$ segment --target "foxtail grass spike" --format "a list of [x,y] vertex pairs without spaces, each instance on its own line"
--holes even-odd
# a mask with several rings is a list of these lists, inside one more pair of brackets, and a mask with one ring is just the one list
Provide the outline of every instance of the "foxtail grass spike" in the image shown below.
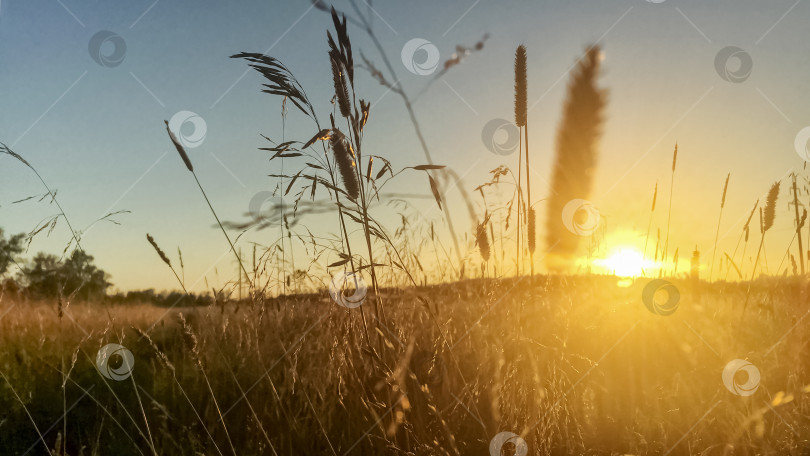
[[521,45],[516,49],[514,68],[515,66],[515,122],[518,127],[522,127],[526,125],[527,119],[527,56],[525,46]]

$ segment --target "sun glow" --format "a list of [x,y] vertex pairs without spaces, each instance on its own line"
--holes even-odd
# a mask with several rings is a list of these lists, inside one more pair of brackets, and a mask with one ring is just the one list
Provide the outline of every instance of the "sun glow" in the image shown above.
[[654,266],[653,262],[644,259],[642,253],[631,247],[622,247],[616,249],[606,258],[597,259],[593,260],[593,264],[604,271],[605,273],[612,274],[623,277],[634,277],[642,275],[643,271]]

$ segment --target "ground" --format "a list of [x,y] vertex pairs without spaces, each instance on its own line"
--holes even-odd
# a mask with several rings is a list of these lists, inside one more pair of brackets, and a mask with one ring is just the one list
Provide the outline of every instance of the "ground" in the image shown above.
[[[334,304],[327,293],[196,308],[161,308],[150,305],[112,306],[99,303],[72,303],[60,312],[56,303],[0,302],[0,454],[43,454],[66,438],[67,454],[428,454],[488,454],[493,437],[504,431],[518,434],[532,454],[804,454],[810,446],[810,398],[808,293],[800,279],[762,279],[749,289],[747,284],[713,284],[671,281],[681,296],[670,315],[659,314],[665,294],[648,308],[641,296],[650,279],[622,280],[611,277],[538,277],[533,278],[475,281],[409,290],[383,290],[377,298],[371,292],[362,306],[352,310]],[[119,344],[134,355],[131,376],[116,353],[99,361],[98,352],[109,343]],[[515,448],[509,442],[500,449],[506,454]]]

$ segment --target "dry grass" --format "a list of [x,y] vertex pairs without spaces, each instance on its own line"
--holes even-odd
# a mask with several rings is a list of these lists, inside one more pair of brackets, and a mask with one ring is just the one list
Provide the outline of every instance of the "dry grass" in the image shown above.
[[[281,263],[268,247],[249,272],[195,173],[190,159],[171,130],[167,133],[200,190],[239,265],[239,294],[243,276],[248,283],[250,299],[230,301],[215,289],[216,306],[166,309],[145,304],[128,306],[99,303],[15,302],[0,294],[0,454],[220,454],[365,454],[438,455],[487,454],[491,440],[500,432],[514,432],[527,442],[531,454],[748,454],[801,452],[810,438],[807,307],[810,296],[806,277],[754,280],[766,232],[773,225],[780,183],[774,184],[760,213],[761,240],[749,283],[699,283],[700,252],[693,251],[693,281],[672,280],[681,292],[680,308],[669,317],[650,312],[641,297],[649,279],[625,280],[595,276],[534,276],[536,223],[529,178],[526,48],[519,46],[515,62],[515,124],[522,129],[517,175],[503,165],[492,171],[492,180],[476,188],[484,201],[483,218],[474,214],[462,185],[462,194],[475,225],[464,256],[449,214],[443,213],[455,247],[449,252],[435,235],[401,213],[402,225],[392,232],[375,219],[382,187],[405,170],[424,172],[438,209],[448,210],[443,188],[460,177],[432,162],[404,90],[395,86],[363,56],[364,70],[403,99],[429,164],[396,169],[385,157],[364,153],[362,141],[371,107],[355,85],[353,56],[346,17],[331,9],[334,32],[327,32],[335,106],[325,130],[303,88],[289,69],[273,57],[252,53],[236,54],[264,77],[263,91],[284,98],[312,121],[311,140],[271,142],[271,160],[301,157],[298,173],[281,168],[279,191],[294,198],[291,213],[282,202],[272,221],[261,216],[238,228],[262,228],[274,220],[281,228]],[[547,244],[560,246],[546,260],[550,270],[569,271],[582,250],[578,238],[564,228],[559,216],[567,202],[590,195],[607,92],[596,84],[600,71],[599,47],[591,46],[573,74],[558,135],[547,221]],[[372,277],[365,305],[353,310],[336,305],[325,289],[312,294],[270,298],[268,262],[286,277],[314,281],[338,272],[357,274],[367,273]],[[289,223],[307,213],[332,212],[339,233],[307,241],[295,233],[311,263],[305,271],[290,267],[283,252],[285,229],[291,251],[294,242]],[[722,381],[723,368],[734,359],[747,359],[763,373],[759,389],[750,397],[735,396]],[[531,277],[489,280],[506,262],[504,238],[516,200],[516,271],[518,276],[528,246]],[[427,250],[433,253],[440,276],[464,277],[466,264],[476,244],[481,257],[481,279],[427,287],[432,271],[419,260]],[[96,355],[110,343],[124,345],[136,359],[132,376],[115,381],[102,374],[96,364],[106,359],[118,369],[121,358]],[[497,185],[510,174],[516,192],[507,206],[489,209],[483,188]],[[658,226],[654,260],[667,263],[677,146],[673,154],[665,240]],[[185,292],[184,281],[156,241],[148,234],[147,240]],[[802,225],[794,179],[793,200],[802,269]],[[351,19],[379,46],[365,16]],[[643,254],[646,250],[657,198],[656,182]],[[727,176],[715,238],[715,250],[729,181]],[[755,206],[744,227],[743,259]],[[499,248],[491,216],[502,223]],[[330,253],[339,257],[328,266],[318,263]],[[672,276],[676,278],[679,249],[675,245]],[[523,155],[527,174],[525,200],[522,185]],[[440,76],[462,58],[446,61]],[[30,165],[3,145],[0,151]],[[600,238],[593,235],[588,259]]]
[[[24,410],[28,410],[47,444],[54,448],[62,426],[49,427],[61,417],[60,363],[63,351],[77,354],[66,384],[67,406],[67,454],[150,454],[150,447],[136,392],[140,395],[157,454],[486,454],[489,441],[498,432],[511,431],[524,436],[532,454],[611,453],[651,454],[720,453],[731,444],[736,454],[798,453],[810,437],[810,405],[806,386],[810,332],[804,319],[807,295],[802,282],[791,279],[759,283],[753,287],[748,324],[737,326],[745,285],[716,285],[697,299],[684,283],[675,282],[683,293],[679,309],[669,318],[651,314],[639,300],[645,279],[622,289],[610,278],[535,278],[506,281],[475,281],[414,291],[444,304],[438,322],[453,351],[447,350],[424,307],[407,292],[388,292],[388,327],[380,326],[381,342],[372,352],[367,349],[358,312],[334,305],[325,294],[292,298],[256,310],[174,309],[152,328],[166,310],[144,305],[129,307],[69,306],[61,322],[53,305],[2,305],[0,369],[8,380],[0,388],[0,454],[20,454],[33,444],[35,454],[45,450]],[[135,354],[133,382],[104,380],[93,366],[97,349],[110,341],[123,344]],[[728,360],[745,357],[762,371],[762,384],[752,397],[733,396],[723,385],[720,374]],[[13,397],[11,386],[21,396],[25,408]]]

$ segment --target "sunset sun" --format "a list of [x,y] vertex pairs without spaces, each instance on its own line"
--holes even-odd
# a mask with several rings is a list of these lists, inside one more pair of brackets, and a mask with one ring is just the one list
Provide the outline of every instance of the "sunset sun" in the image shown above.
[[594,264],[602,269],[607,273],[623,277],[632,277],[641,275],[644,268],[649,266],[650,261],[645,261],[641,252],[631,247],[621,247],[616,250],[606,258],[594,260]]

